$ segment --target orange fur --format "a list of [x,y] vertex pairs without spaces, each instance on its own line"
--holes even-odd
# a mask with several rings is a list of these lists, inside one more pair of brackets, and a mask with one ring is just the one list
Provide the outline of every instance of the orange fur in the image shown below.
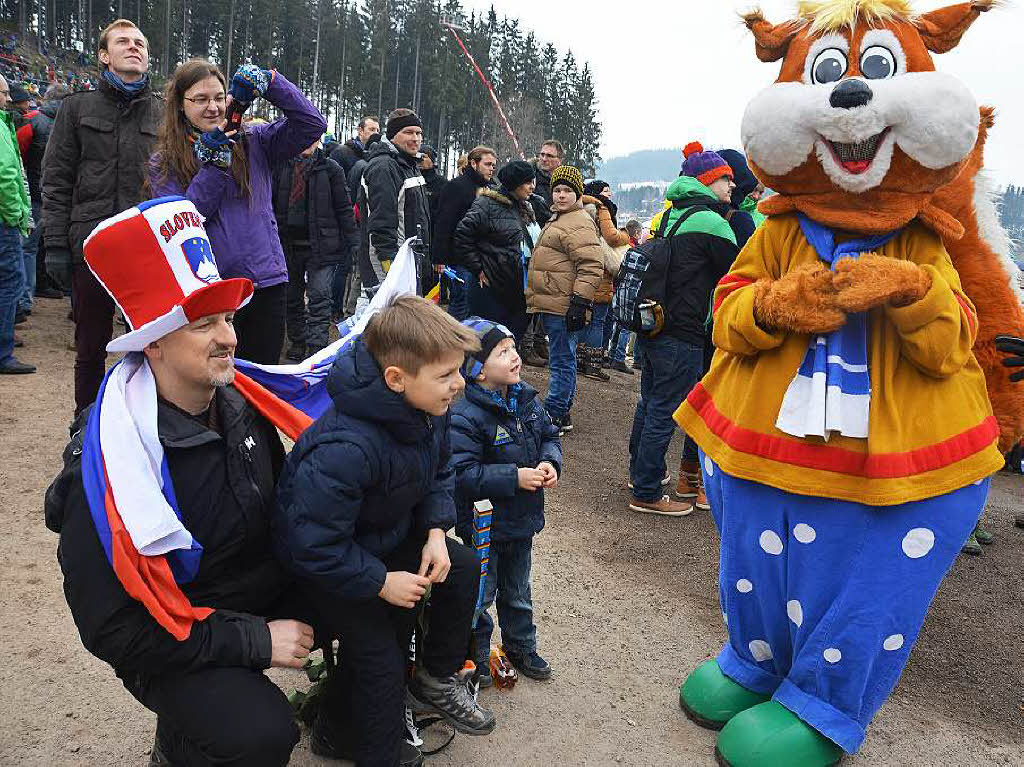
[[843,258],[834,266],[833,285],[837,291],[836,305],[847,313],[863,312],[880,305],[906,306],[923,298],[931,287],[931,278],[927,271],[912,262],[871,253],[855,258]]
[[788,330],[800,333],[819,334],[832,332],[845,324],[845,314],[837,305],[832,273],[819,262],[797,267],[776,280],[764,278],[755,283],[754,314],[758,324],[769,330]]

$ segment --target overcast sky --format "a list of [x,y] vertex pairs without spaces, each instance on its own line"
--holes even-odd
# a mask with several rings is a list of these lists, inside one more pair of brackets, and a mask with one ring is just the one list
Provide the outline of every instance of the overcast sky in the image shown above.
[[[530,0],[494,0],[497,14],[518,17],[525,27],[535,30],[540,37],[590,63],[595,76],[603,124],[602,155],[607,158],[646,148],[679,147],[694,139],[714,147],[739,146],[739,127],[744,108],[753,95],[775,80],[780,65],[760,63],[755,57],[751,36],[739,20],[736,11],[752,7],[751,3],[636,0],[611,4]],[[982,14],[955,50],[937,57],[936,67],[966,81],[980,103],[998,107],[997,121],[986,147],[986,165],[999,183],[1024,184],[1024,58],[1021,54],[1024,29],[1024,2],[1019,2]],[[769,20],[776,22],[792,17],[795,1],[765,0],[760,4]],[[951,3],[919,0],[914,8],[925,11]],[[467,6],[486,9],[493,3],[469,0]]]

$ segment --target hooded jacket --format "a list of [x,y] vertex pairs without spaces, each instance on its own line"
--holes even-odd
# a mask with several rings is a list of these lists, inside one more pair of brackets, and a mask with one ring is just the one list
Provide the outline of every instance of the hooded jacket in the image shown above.
[[289,454],[278,487],[278,504],[273,523],[274,548],[286,569],[317,591],[345,601],[376,598],[384,584],[387,570],[381,559],[412,535],[425,538],[431,528],[449,529],[455,525],[454,472],[450,465],[449,416],[435,417],[415,409],[385,384],[381,368],[359,337],[342,349],[326,381],[333,405],[303,433]]
[[671,260],[666,288],[666,307],[668,319],[663,332],[702,348],[706,334],[705,326],[710,312],[710,299],[716,285],[730,268],[738,253],[735,235],[728,222],[714,208],[725,205],[703,184],[690,176],[680,176],[670,186],[666,194],[673,207],[666,213],[667,221],[660,229],[666,237],[681,217],[694,207],[699,209],[684,220],[669,241],[671,245]]
[[195,622],[187,639],[178,641],[154,620],[142,603],[129,596],[115,574],[97,535],[83,487],[81,460],[83,429],[92,411],[91,406],[80,415],[64,455],[64,468],[45,493],[46,526],[61,535],[57,555],[64,578],[64,593],[85,648],[112,667],[127,685],[136,679],[166,673],[184,673],[210,666],[238,666],[264,670],[271,664],[271,639],[265,618],[291,584],[271,552],[269,537],[270,512],[274,502],[274,488],[285,454],[276,430],[230,386],[217,390],[212,406],[217,414],[217,431],[163,400],[157,402],[158,431],[184,525],[205,548],[195,578],[180,587],[193,605],[217,608],[207,619]]
[[284,118],[269,124],[245,126],[245,147],[249,170],[249,187],[251,198],[242,195],[230,171],[211,164],[203,165],[185,189],[177,178],[162,178],[154,156],[149,163],[149,179],[152,196],[183,195],[193,202],[205,219],[205,224],[221,277],[248,277],[258,289],[287,282],[287,270],[272,204],[272,169],[296,156],[322,135],[327,127],[324,118],[311,102],[279,72],[274,71],[264,98],[284,113]]
[[[521,314],[526,311],[521,243],[529,238],[528,225],[534,222],[533,207],[528,203],[516,201],[508,191],[483,188],[457,227],[454,238],[455,253],[458,260],[474,277],[482,272],[491,288],[510,311]],[[535,243],[528,242],[531,251]]]
[[599,242],[599,233],[594,220],[585,212],[581,200],[573,208],[563,213],[555,213],[545,226],[533,252],[528,271],[526,296],[529,313],[541,312],[564,316],[568,310],[571,296],[575,294],[592,302],[603,275],[603,251]]
[[358,199],[361,214],[360,275],[364,288],[374,288],[382,282],[402,243],[407,239],[421,233],[425,245],[429,245],[431,235],[429,202],[425,180],[419,169],[417,159],[400,150],[386,138],[382,138],[366,152],[367,164],[363,171]]
[[534,388],[522,382],[515,389],[515,415],[495,400],[488,391],[475,383],[468,382],[464,397],[452,407],[451,433],[453,460],[456,477],[459,532],[464,541],[473,517],[473,504],[480,499],[489,499],[494,507],[491,528],[491,540],[497,542],[530,538],[544,528],[544,493],[542,489],[530,493],[518,487],[518,468],[534,468],[543,461],[550,462],[560,476],[562,459],[558,428],[553,425]]
[[[461,174],[449,182],[440,193],[440,197],[432,242],[432,256],[435,262],[450,265],[464,266],[473,270],[465,261],[466,253],[455,242],[456,229],[473,204],[478,195],[488,188],[495,188],[494,184],[485,180],[477,171],[468,165]],[[472,271],[476,276],[479,271]]]
[[104,79],[99,77],[98,89],[71,94],[64,99],[55,119],[43,159],[42,192],[44,227],[43,236],[49,256],[70,253],[74,263],[83,263],[82,246],[86,238],[101,221],[144,200],[143,185],[145,170],[164,112],[164,100],[152,91],[150,82],[131,98],[117,90]]
[[[307,237],[313,260],[309,265],[315,268],[344,263],[346,275],[351,267],[351,258],[358,245],[358,238],[344,170],[335,162],[318,149],[313,156],[307,179]],[[276,168],[274,175],[274,211],[279,232],[287,229],[289,196],[294,176],[294,160]]]

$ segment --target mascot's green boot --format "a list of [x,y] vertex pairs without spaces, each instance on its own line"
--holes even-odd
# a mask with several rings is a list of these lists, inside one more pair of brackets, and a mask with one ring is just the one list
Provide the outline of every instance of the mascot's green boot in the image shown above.
[[719,730],[734,716],[751,707],[769,700],[767,696],[748,690],[723,674],[716,660],[711,659],[696,668],[680,687],[679,703],[686,716],[702,727]]
[[733,717],[722,730],[717,740],[716,755],[720,764],[726,767],[825,767],[836,764],[843,755],[842,749],[776,701],[772,700],[749,708]]

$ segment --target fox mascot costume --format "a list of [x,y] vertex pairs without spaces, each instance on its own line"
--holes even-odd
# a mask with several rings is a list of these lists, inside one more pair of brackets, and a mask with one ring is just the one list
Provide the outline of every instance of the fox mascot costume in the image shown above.
[[699,445],[706,489],[721,537],[720,597],[729,637],[719,656],[694,670],[680,688],[680,705],[695,722],[719,730],[718,761],[733,767],[826,766],[861,747],[867,725],[891,693],[907,661],[934,594],[982,512],[992,474],[1004,466],[999,444],[1008,449],[1024,432],[1024,387],[1012,385],[998,357],[996,333],[1023,334],[1024,317],[992,206],[979,175],[984,138],[993,118],[954,77],[936,71],[930,53],[948,51],[993,0],[968,2],[916,16],[905,0],[821,0],[798,3],[798,19],[773,26],[757,11],[744,16],[761,61],[782,61],[779,79],[748,104],[741,131],[751,171],[778,193],[758,206],[768,216],[716,289],[713,305],[714,364],[675,414],[677,422]]

